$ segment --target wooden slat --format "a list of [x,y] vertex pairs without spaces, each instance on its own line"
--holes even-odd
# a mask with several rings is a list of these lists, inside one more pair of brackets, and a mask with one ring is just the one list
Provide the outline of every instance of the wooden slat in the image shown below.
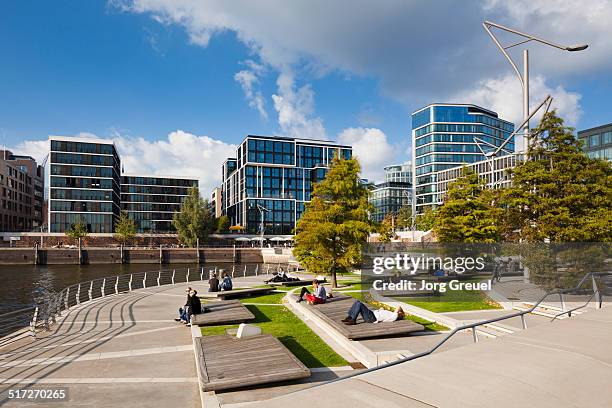
[[256,319],[255,317],[239,300],[229,300],[216,303],[208,303],[202,306],[208,308],[209,312],[192,316],[192,324],[202,325],[236,324]]
[[201,386],[204,391],[215,391],[304,378],[310,376],[310,370],[277,339],[268,333],[256,336],[240,339],[228,335],[206,336],[195,339],[198,345],[196,349],[197,355],[197,362],[202,373],[202,382]]
[[252,288],[238,289],[227,291],[211,292],[207,292],[200,294],[200,297],[205,298],[226,299],[232,297],[239,297],[252,295],[257,294],[266,294],[272,291],[274,289],[269,287],[268,288],[262,287],[264,288]]
[[325,304],[309,305],[306,306],[318,317],[336,329],[336,330],[349,339],[358,339],[378,337],[390,335],[406,334],[412,332],[425,330],[423,326],[409,320],[402,320],[393,322],[371,323],[366,323],[359,317],[358,324],[350,326],[344,324],[341,320],[347,317],[348,312],[355,299],[347,296],[337,296],[332,299],[328,299]]
[[307,286],[312,284],[312,279],[308,280],[289,281],[285,282],[269,282],[268,285],[277,286],[296,286],[303,285]]

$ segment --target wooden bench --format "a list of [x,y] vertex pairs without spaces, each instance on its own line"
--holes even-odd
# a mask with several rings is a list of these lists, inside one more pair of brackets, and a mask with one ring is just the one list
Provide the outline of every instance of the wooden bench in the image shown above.
[[209,312],[191,316],[191,323],[197,325],[218,325],[237,324],[256,319],[255,317],[239,300],[229,300],[216,303],[209,303],[202,306],[209,310]]
[[[290,281],[282,282],[269,282],[268,285],[277,286],[283,286],[287,287],[292,286],[308,286],[312,284],[313,279],[309,279],[305,280]],[[325,279],[324,281],[320,281],[320,283],[326,283]]]
[[233,297],[240,297],[249,296],[257,294],[268,294],[274,289],[270,287],[263,287],[261,288],[250,288],[236,289],[228,291],[210,292],[205,292],[200,294],[200,297],[210,299],[217,299],[224,300]]
[[264,334],[240,339],[227,335],[205,336],[194,339],[200,385],[203,391],[217,391],[305,378],[311,375],[310,370],[298,359],[276,338],[269,334]]
[[403,334],[424,330],[424,326],[409,320],[401,320],[393,322],[369,323],[365,323],[360,317],[356,325],[345,325],[341,320],[347,317],[348,312],[355,299],[347,296],[338,296],[327,300],[325,304],[311,305],[305,305],[311,312],[349,339],[353,340]]

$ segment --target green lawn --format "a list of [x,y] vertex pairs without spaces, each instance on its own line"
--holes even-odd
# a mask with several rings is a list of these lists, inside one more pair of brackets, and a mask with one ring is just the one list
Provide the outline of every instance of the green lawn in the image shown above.
[[498,309],[502,307],[492,300],[481,291],[471,291],[467,290],[455,291],[448,291],[435,296],[413,298],[407,297],[393,297],[401,301],[437,313],[445,312],[479,310]]
[[[348,365],[348,362],[334,351],[302,321],[289,310],[282,306],[248,305],[249,310],[255,315],[256,319],[253,323],[260,327],[264,333],[269,333],[276,337],[297,357],[308,367],[331,367]],[[224,334],[226,329],[239,327],[236,325],[229,326],[213,326],[201,328],[202,334],[207,335]],[[248,303],[250,297],[243,300]]]
[[277,293],[273,292],[273,293],[263,295],[255,296],[240,298],[240,302],[245,303],[270,304],[282,304],[282,299],[286,294],[285,292]]

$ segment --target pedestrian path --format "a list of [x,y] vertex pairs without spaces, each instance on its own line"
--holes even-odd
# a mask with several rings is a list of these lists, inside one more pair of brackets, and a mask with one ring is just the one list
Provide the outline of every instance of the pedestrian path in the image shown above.
[[[203,292],[205,284],[198,282],[187,284],[165,286],[105,297],[73,308],[59,319],[49,332],[39,333],[37,340],[23,339],[0,348],[0,397],[5,398],[9,389],[26,389],[68,387],[68,401],[61,406],[129,407],[201,407],[190,328],[174,321],[178,308],[185,303],[185,289],[189,285]],[[27,407],[29,402],[2,399],[0,405]],[[45,406],[38,402],[30,402],[33,407]]]

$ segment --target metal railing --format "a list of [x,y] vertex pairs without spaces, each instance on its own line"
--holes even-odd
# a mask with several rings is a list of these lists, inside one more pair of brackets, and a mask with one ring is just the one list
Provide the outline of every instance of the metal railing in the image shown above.
[[297,271],[297,265],[276,263],[278,264],[233,264],[224,269],[218,266],[192,268],[152,270],[128,274],[105,277],[82,282],[69,286],[59,292],[51,293],[46,300],[36,305],[5,313],[0,315],[0,336],[10,336],[15,332],[22,332],[28,328],[32,337],[36,338],[36,333],[41,330],[48,330],[64,312],[71,308],[93,300],[129,292],[136,290],[191,282],[208,280],[212,273],[227,272],[233,278],[252,276],[275,273],[281,270],[288,271]]
[[592,286],[592,294],[586,303],[570,310],[564,310],[552,319],[551,321],[564,314],[570,315],[574,311],[587,306],[594,297],[598,302],[598,308],[601,308],[603,301],[603,295],[596,282],[596,277],[612,276],[612,272],[593,272],[585,275],[575,287],[567,289],[557,290],[550,291],[540,298],[530,309],[482,321],[467,324],[454,328],[448,335],[429,350],[406,357],[342,377],[318,384],[312,387],[317,387],[322,385],[344,380],[363,374],[411,361],[432,354],[442,346],[458,332],[471,329],[473,333],[473,340],[478,343],[477,327],[520,316],[523,329],[527,328],[525,315],[531,313],[536,309],[550,296],[558,295],[563,306],[564,304],[564,295],[575,293],[581,291],[584,284],[590,279]]

